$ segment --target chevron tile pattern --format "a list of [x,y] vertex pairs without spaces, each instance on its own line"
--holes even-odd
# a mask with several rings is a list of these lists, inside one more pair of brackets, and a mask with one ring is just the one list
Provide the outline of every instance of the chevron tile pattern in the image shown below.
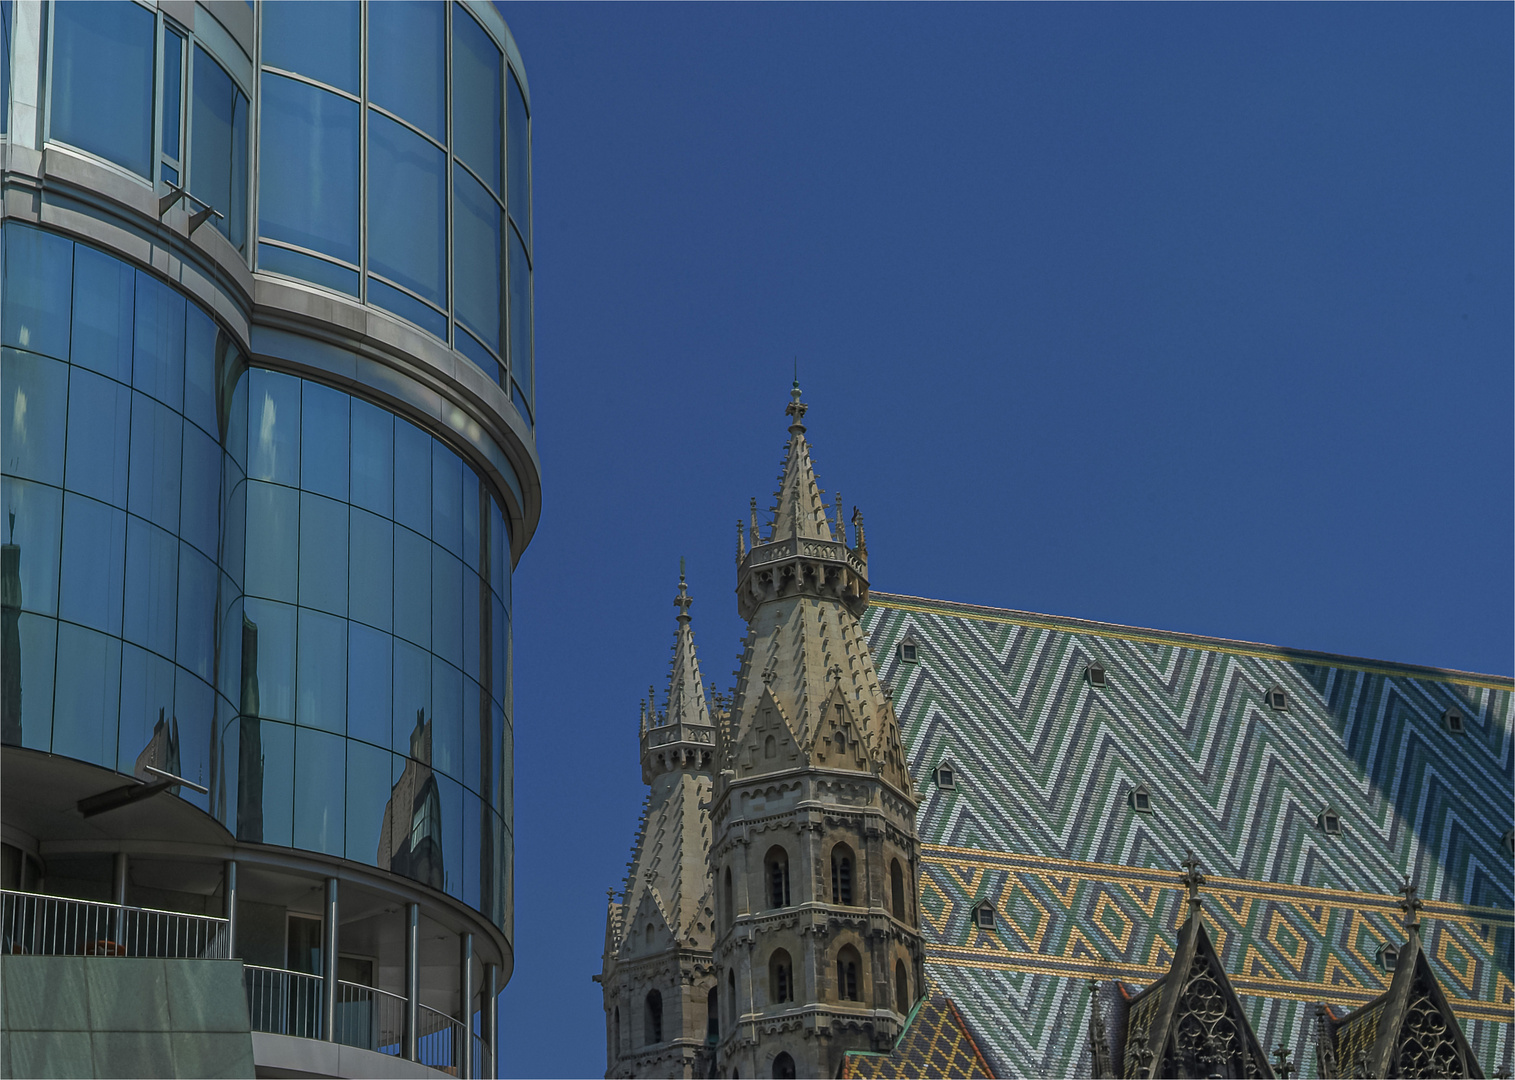
[[[1512,1065],[1512,860],[1505,842],[1515,796],[1510,680],[875,593],[862,623],[881,676],[892,692],[914,775],[925,796],[917,823],[925,846],[921,889],[929,972],[958,1003],[999,1075],[1058,1075],[1086,1071],[1087,978],[1114,978],[1145,985],[1166,969],[1180,910],[1177,864],[1192,847],[1210,878],[1206,914],[1231,978],[1265,1046],[1288,1045],[1307,1072],[1313,1069],[1313,1002],[1360,1005],[1386,986],[1376,951],[1399,936],[1395,890],[1406,874],[1420,884],[1431,960],[1487,1073]],[[998,927],[988,935],[971,925],[972,908],[985,899],[996,906]],[[956,788],[940,791],[930,777],[942,763],[954,767]],[[1140,786],[1149,793],[1151,813],[1136,812],[1131,795]],[[1106,686],[1093,686],[1085,672],[1092,662],[1105,668]],[[1449,732],[1443,716],[1451,708],[1463,716],[1462,733]],[[1326,811],[1340,820],[1338,836],[1321,828]],[[917,662],[903,662],[899,645],[915,644]],[[1266,699],[1272,689],[1287,695],[1281,712]]]

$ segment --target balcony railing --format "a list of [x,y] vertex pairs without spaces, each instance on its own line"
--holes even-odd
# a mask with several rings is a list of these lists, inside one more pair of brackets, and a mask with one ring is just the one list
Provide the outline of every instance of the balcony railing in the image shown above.
[[422,1004],[419,1008],[419,1062],[428,1067],[458,1075],[458,1066],[464,1044],[464,1027],[457,1019]]
[[0,890],[0,946],[6,954],[107,956],[220,959],[229,958],[229,925],[227,919],[5,890]]
[[325,1037],[322,1029],[323,999],[321,976],[244,963],[245,982],[252,1031],[317,1039]]
[[406,997],[376,988],[339,980],[336,1014],[336,1042],[392,1055],[404,1056]]

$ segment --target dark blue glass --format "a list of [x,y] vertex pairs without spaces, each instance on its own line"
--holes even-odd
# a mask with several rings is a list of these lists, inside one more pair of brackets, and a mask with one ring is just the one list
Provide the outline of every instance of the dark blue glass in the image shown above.
[[369,403],[353,398],[351,420],[351,502],[384,517],[391,517],[393,512],[394,442],[394,418],[392,414]]
[[481,623],[480,612],[481,580],[474,571],[465,568],[463,572],[462,607],[462,665],[466,675],[475,680],[480,679],[481,651]]
[[357,297],[359,292],[359,276],[357,272],[334,263],[302,253],[263,243],[258,246],[258,269],[297,278]]
[[167,658],[174,657],[177,619],[178,562],[179,544],[172,535],[136,517],[128,517],[123,629],[126,638]]
[[127,642],[122,648],[120,710],[116,763],[117,770],[129,774],[137,773],[137,759],[153,738],[154,730],[159,720],[171,726],[175,710],[175,684],[176,670],[171,661]]
[[395,573],[393,558],[393,537],[394,527],[390,521],[353,507],[350,517],[349,548],[349,587],[348,616],[386,632],[391,630]]
[[510,779],[513,767],[513,755],[510,741],[511,733],[508,725],[504,720],[502,708],[497,704],[490,704],[491,744],[493,751],[493,781],[489,795],[496,810],[510,807],[512,794]]
[[299,604],[340,616],[347,615],[348,555],[348,505],[302,491],[300,498]]
[[[265,73],[262,77],[262,105],[259,176],[259,234],[355,263],[359,260],[359,111],[357,103],[297,81]],[[325,5],[301,5],[307,11]],[[281,272],[295,272],[280,266]]]
[[455,304],[457,317],[495,353],[502,352],[502,285],[501,208],[472,175],[458,165],[454,171],[454,262],[457,284]]
[[377,865],[385,810],[391,797],[391,755],[389,751],[349,741],[347,748],[345,855],[347,859],[373,866]]
[[213,438],[219,435],[216,395],[216,345],[218,333],[215,323],[197,306],[190,304],[187,308],[185,366],[184,416]]
[[175,161],[180,160],[182,81],[185,38],[169,26],[165,26],[164,39],[161,136],[161,150],[166,157]]
[[240,593],[245,578],[246,522],[246,481],[236,480],[231,476],[235,471],[234,466],[227,466],[228,485],[231,489],[226,500],[225,509],[225,523],[220,563],[221,569],[229,575],[232,587],[228,594]]
[[[180,775],[207,787],[210,779],[209,743],[215,708],[215,695],[209,684],[186,674],[181,668],[175,680],[175,716],[178,726],[180,761]],[[209,809],[208,796],[187,787],[179,787],[177,796],[205,811]]]
[[349,496],[348,474],[350,397],[342,392],[308,381],[303,381],[301,447],[302,462],[301,485],[305,490],[345,501]]
[[433,544],[405,528],[396,528],[394,538],[394,633],[428,650],[431,646],[432,588],[432,562]]
[[432,485],[433,517],[432,539],[455,555],[462,555],[462,510],[461,505],[462,489],[461,478],[463,470],[461,459],[441,442],[434,440],[432,445],[433,455],[433,481]]
[[507,616],[498,597],[491,600],[491,624],[490,628],[491,648],[490,684],[493,697],[503,704],[506,696],[506,656],[508,629]]
[[240,706],[241,698],[241,639],[244,606],[240,598],[227,599],[231,595],[230,587],[223,585],[223,594],[226,610],[221,623],[222,643],[219,656],[218,688],[222,694],[229,694]]
[[263,843],[287,846],[292,844],[296,756],[295,738],[296,730],[292,725],[264,720],[257,723],[262,753],[262,776],[261,791],[254,793],[252,800],[260,810],[262,822],[261,839]]
[[295,608],[289,605],[248,598],[244,602],[244,617],[254,625],[256,636],[256,667],[250,671],[244,667],[242,674],[243,684],[256,689],[257,715],[292,722],[295,716]]
[[245,589],[249,595],[293,603],[297,598],[298,576],[299,494],[296,490],[249,480],[246,486],[246,520]]
[[447,336],[447,323],[445,314],[405,292],[389,285],[370,275],[368,289],[368,302],[408,320],[434,336],[445,340]]
[[183,419],[164,405],[140,393],[133,393],[128,509],[171,532],[178,532],[179,522]]
[[480,908],[480,836],[481,832],[480,801],[474,793],[465,790],[462,795],[462,852],[463,858],[461,880],[462,888],[461,899],[476,910]]
[[439,305],[447,304],[445,154],[420,136],[381,114],[369,113],[368,200],[369,267],[373,271]]
[[457,5],[454,9],[453,86],[453,105],[454,117],[453,144],[454,154],[471,168],[495,194],[501,194],[502,136],[502,56],[499,48],[479,23]]
[[65,411],[68,398],[69,368],[62,362],[34,355],[6,350],[3,357],[3,376],[0,380],[0,459],[7,477],[23,477],[61,486],[64,477]]
[[22,610],[52,616],[57,614],[59,576],[58,572],[62,511],[62,493],[59,489],[7,477],[3,483],[4,513],[0,528],[5,543],[16,545]]
[[247,475],[251,478],[269,480],[292,486],[299,484],[300,380],[291,376],[254,368],[249,374],[251,382],[247,415],[248,435],[248,456]]
[[192,424],[183,424],[183,465],[179,535],[212,559],[218,555],[219,526],[218,517],[222,456],[218,443]]
[[476,572],[480,571],[480,545],[481,539],[480,516],[480,487],[478,475],[469,467],[465,465],[462,470],[463,489],[462,500],[463,530],[463,542],[462,555],[465,565]]
[[[127,504],[131,391],[124,385],[76,367],[71,371],[69,380],[66,482],[68,488],[123,508]],[[7,380],[11,377],[11,360],[5,360]]]
[[499,383],[502,377],[499,360],[459,323],[455,339],[455,348],[464,355],[485,373],[491,382]]
[[56,639],[58,623],[56,619],[23,613],[18,620],[18,634],[20,645],[20,677],[23,690],[21,701],[21,746],[46,752],[51,748]]
[[74,257],[74,285],[79,302],[73,306],[71,361],[126,384],[131,384],[135,290],[135,271],[120,260],[84,245],[77,245]]
[[122,632],[126,530],[126,514],[121,510],[70,492],[64,498],[62,568],[59,613],[62,618],[117,636]]
[[488,771],[481,750],[483,733],[488,723],[487,712],[481,712],[480,703],[481,695],[479,686],[474,679],[465,677],[463,684],[463,701],[461,715],[463,740],[462,757],[464,768],[462,779],[466,788],[476,791],[482,790],[487,791],[487,786],[483,782],[483,774]]
[[82,760],[113,769],[116,760],[121,672],[121,641],[86,628],[61,623],[58,631],[57,686],[54,708],[52,753]]
[[531,184],[529,119],[523,94],[515,75],[513,71],[507,80],[508,112],[507,122],[508,138],[509,187],[508,204],[511,217],[529,248],[532,237],[531,214]]
[[243,371],[238,377],[232,396],[223,445],[234,466],[242,476],[246,476],[248,467],[248,408],[250,377],[248,371]]
[[418,715],[429,721],[431,717],[431,656],[423,650],[402,640],[395,639],[393,659],[394,669],[393,723],[391,748],[398,754],[412,754],[412,735],[416,732]]
[[239,251],[245,243],[247,149],[246,144],[246,99],[227,73],[201,48],[196,46],[192,95],[192,160],[190,164],[190,188],[195,196],[221,213],[223,217],[214,220],[216,226]]
[[441,830],[443,842],[444,887],[446,892],[455,898],[461,899],[463,894],[462,883],[463,875],[462,852],[462,822],[463,792],[461,786],[457,781],[446,776],[436,776],[441,806]]
[[180,667],[190,671],[207,683],[213,678],[216,602],[217,570],[210,560],[187,545],[180,544],[177,637],[177,661]]
[[152,177],[155,20],[151,11],[127,0],[104,0],[98,3],[66,3],[53,6],[53,41],[50,137],[108,159],[144,177]]
[[301,608],[298,617],[297,723],[342,734],[346,731],[346,712],[347,674],[344,667],[348,654],[346,620]]
[[348,736],[382,746],[389,746],[392,728],[393,696],[393,645],[391,636],[358,623],[348,623]]
[[509,534],[499,505],[492,497],[489,501],[489,577],[492,590],[504,600],[508,589],[507,585],[509,569]]
[[432,764],[438,770],[456,778],[463,776],[462,740],[463,674],[455,667],[434,657],[432,661],[432,679],[433,725]]
[[445,88],[445,6],[432,0],[391,0],[378,4],[370,4],[368,41],[370,101],[410,122],[439,141],[446,141]]
[[267,0],[262,7],[262,61],[266,65],[302,74],[354,94],[359,92],[359,4],[350,0],[330,0],[317,4],[292,0]]
[[512,378],[525,399],[529,410],[533,396],[533,341],[531,285],[531,270],[519,236],[512,232],[510,242],[509,293],[510,369]]
[[432,651],[454,665],[462,666],[462,565],[456,557],[438,548],[432,551]]
[[430,537],[433,512],[431,492],[432,470],[432,437],[406,420],[397,420],[395,426],[395,495],[394,520],[425,536]]
[[134,337],[133,383],[135,388],[151,395],[178,413],[183,407],[186,301],[182,294],[147,273],[137,271]]
[[74,244],[65,238],[8,221],[4,227],[5,253],[3,283],[3,316],[0,320],[0,343],[60,359],[68,359]]

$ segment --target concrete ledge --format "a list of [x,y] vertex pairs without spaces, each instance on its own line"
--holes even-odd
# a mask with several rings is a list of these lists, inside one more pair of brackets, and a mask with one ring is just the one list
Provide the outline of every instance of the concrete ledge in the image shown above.
[[376,1080],[420,1080],[449,1077],[453,1075],[398,1057],[326,1041],[291,1036],[254,1032],[252,1036],[255,1076],[262,1078],[304,1078],[308,1077],[369,1078]]

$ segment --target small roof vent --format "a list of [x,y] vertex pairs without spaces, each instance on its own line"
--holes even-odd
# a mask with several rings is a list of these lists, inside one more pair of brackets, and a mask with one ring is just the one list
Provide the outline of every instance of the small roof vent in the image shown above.
[[912,664],[918,662],[920,649],[918,643],[912,638],[907,638],[897,645],[897,656],[901,662]]
[[1387,973],[1392,973],[1396,970],[1399,953],[1398,947],[1389,943],[1385,943],[1378,950],[1377,959],[1380,967]]
[[944,761],[932,772],[938,788],[942,790],[954,790],[957,785],[957,774],[954,766],[948,761]]
[[1329,835],[1341,835],[1341,823],[1339,815],[1331,806],[1325,806],[1317,817],[1317,824],[1321,831]]
[[1152,809],[1150,789],[1142,783],[1131,790],[1129,797],[1131,808],[1138,813],[1151,813]]
[[1461,734],[1465,732],[1465,717],[1462,711],[1456,708],[1448,708],[1442,715],[1443,724],[1450,733]]
[[975,907],[973,919],[974,923],[978,928],[991,930],[996,927],[996,913],[994,908],[988,900],[984,900]]
[[1280,712],[1289,710],[1289,698],[1287,693],[1282,687],[1275,685],[1265,693],[1265,699],[1270,708]]
[[1103,688],[1108,685],[1106,671],[1103,665],[1096,661],[1090,663],[1085,670],[1085,678],[1092,687]]

